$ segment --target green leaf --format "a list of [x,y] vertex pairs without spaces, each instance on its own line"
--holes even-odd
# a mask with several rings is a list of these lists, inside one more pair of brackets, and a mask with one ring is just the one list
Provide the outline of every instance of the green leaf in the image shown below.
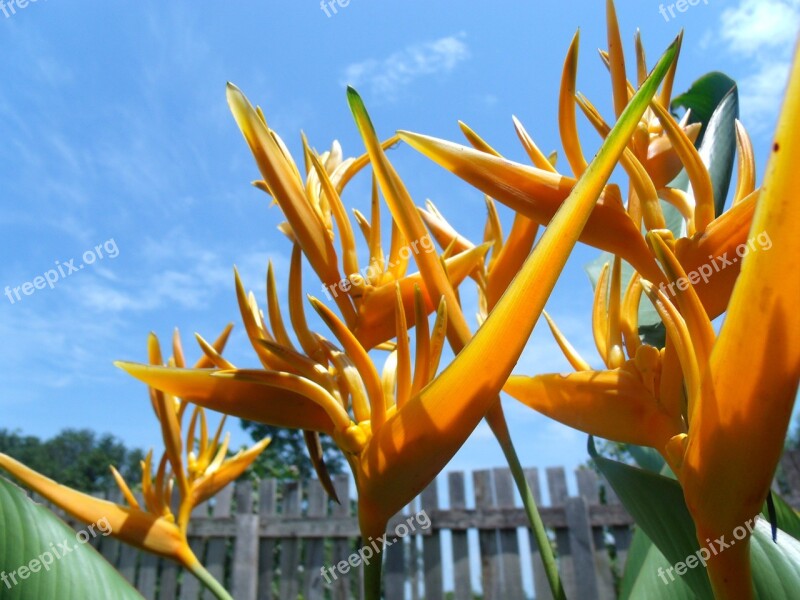
[[[0,584],[0,598],[11,600],[37,599],[82,600],[89,598],[112,598],[116,600],[136,599],[141,600],[142,596],[91,546],[85,543],[80,543],[76,533],[46,508],[31,501],[22,489],[0,476],[0,572],[7,576]],[[30,567],[36,568],[37,572],[30,572]],[[68,554],[64,546],[72,549]],[[44,562],[50,563],[43,569]]]
[[637,528],[628,552],[625,571],[620,590],[620,600],[658,599],[669,600],[693,600],[697,597],[683,579],[677,578],[674,582],[665,577],[666,581],[660,577],[659,573],[666,573],[671,564],[641,529]]
[[711,176],[715,202],[715,216],[722,214],[730,185],[737,150],[735,122],[739,115],[738,89],[735,85],[722,100],[712,115],[706,127],[706,133],[700,146],[699,153]]
[[[735,122],[739,114],[738,88],[735,86],[724,96],[712,115],[705,128],[706,133],[698,150],[703,162],[710,173],[714,193],[715,213],[718,217],[723,212],[731,181],[736,154],[736,139]],[[684,169],[669,185],[689,192],[691,202],[695,201],[689,187],[689,180]],[[670,206],[670,219],[674,219],[678,211]]]
[[706,74],[694,82],[687,91],[674,98],[671,103],[671,108],[674,113],[679,107],[691,111],[689,123],[702,123],[703,127],[697,140],[697,144],[701,143],[706,132],[708,123],[712,115],[727,94],[736,86],[736,82],[725,74],[714,71]]
[[[738,87],[733,80],[721,73],[710,73],[696,82],[689,91],[673,100],[672,106],[682,106],[693,111],[689,121],[703,123],[701,134],[696,143],[700,155],[711,176],[715,202],[715,213],[718,217],[723,212],[732,176],[736,153],[736,144],[735,121],[739,115]],[[689,191],[689,179],[684,169],[669,185],[684,191]],[[661,201],[668,223],[680,223],[680,216],[675,208]],[[690,201],[694,199],[690,192]]]
[[[651,585],[654,574],[659,576],[658,567],[667,568],[685,560],[699,551],[693,520],[685,504],[681,487],[675,480],[599,456],[590,436],[589,452],[598,467],[641,529],[662,553],[669,566],[659,564],[658,559],[637,555],[631,564],[632,574],[623,579],[631,598],[662,598],[671,600],[686,597],[676,588],[677,580],[665,585],[661,579],[661,588]],[[756,597],[766,600],[793,600],[800,585],[800,542],[784,532],[779,530],[778,543],[772,542],[769,524],[760,518],[751,538],[751,561]],[[713,600],[710,584],[705,570],[699,567],[687,570],[682,579],[691,589],[697,598]],[[653,593],[639,597],[638,585]],[[644,543],[640,542],[636,550],[640,553],[645,552]],[[643,577],[647,580],[639,584],[638,579]]]
[[[589,453],[636,523],[656,545],[670,564],[679,563],[699,549],[693,521],[684,501],[682,489],[677,482],[657,474],[604,458],[598,455],[591,435],[589,441]],[[686,572],[684,580],[698,598],[714,599],[705,570],[693,569]]]
[[626,446],[632,457],[641,468],[657,473],[661,473],[666,464],[663,458],[655,449],[648,447],[644,447],[631,444],[626,445]]

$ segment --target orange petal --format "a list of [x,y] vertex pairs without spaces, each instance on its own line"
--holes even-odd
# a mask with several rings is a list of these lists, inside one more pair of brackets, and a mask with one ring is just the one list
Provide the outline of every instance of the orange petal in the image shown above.
[[676,242],[674,251],[684,269],[688,273],[707,274],[710,268],[711,273],[695,286],[695,290],[702,302],[710,319],[714,319],[725,311],[731,294],[738,277],[742,261],[737,256],[736,251],[740,245],[747,242],[755,209],[758,199],[758,194],[754,193],[746,200],[732,207],[709,225],[704,234],[699,234],[689,238],[679,238]]
[[249,449],[238,453],[233,457],[227,460],[218,468],[200,478],[195,484],[192,491],[192,505],[196,506],[217,494],[220,490],[239,477],[260,455],[270,442],[272,438],[265,438]]
[[606,1],[608,50],[609,66],[611,75],[614,106],[616,116],[619,117],[628,103],[628,87],[624,54],[616,11],[613,0]]
[[582,371],[567,375],[544,375],[533,377],[514,376],[510,377],[503,390],[519,401],[545,415],[578,430],[619,442],[648,446],[661,449],[671,437],[680,431],[675,422],[659,405],[655,398],[647,390],[636,375],[624,369],[609,371]]
[[574,36],[569,48],[564,64],[559,95],[559,130],[565,154],[575,177],[579,177],[585,170],[587,165],[582,149],[577,129],[575,105],[576,80],[580,33],[579,30]]
[[547,156],[540,150],[522,124],[516,117],[512,115],[512,120],[518,136],[525,150],[535,167],[553,173],[557,172],[554,166],[549,160]]
[[[797,310],[797,300],[800,296],[800,238],[797,234],[797,225],[800,221],[800,204],[795,200],[800,178],[800,140],[797,135],[800,125],[800,55],[798,51],[795,58],[764,181],[763,191],[753,221],[750,236],[767,235],[769,246],[747,253],[703,382],[703,400],[691,425],[682,478],[688,504],[701,530],[722,534],[759,512],[769,490],[783,446],[800,380],[800,316]],[[712,573],[715,590],[721,581]]]
[[297,171],[292,161],[287,160],[285,153],[266,125],[240,90],[230,83],[227,87],[228,102],[234,117],[248,143],[266,183],[286,216],[303,251],[324,283],[329,284],[337,282],[341,279],[336,262],[336,255],[326,229],[308,201]]
[[733,204],[736,205],[752,193],[755,189],[755,181],[756,177],[754,152],[751,140],[746,130],[738,119],[735,121],[737,145],[737,184],[733,199]]
[[115,365],[147,384],[175,395],[208,409],[279,427],[311,430],[330,433],[335,429],[331,419],[320,406],[302,394],[257,384],[252,382],[214,376],[217,371],[205,370],[184,370],[160,367],[150,367],[133,363],[116,362]]
[[[393,302],[394,284],[386,284],[368,291],[359,310],[359,322],[354,332],[364,348],[372,348],[396,335],[396,328]],[[451,285],[456,287],[481,264],[488,249],[488,245],[482,245],[444,260]],[[414,288],[418,285],[422,291],[427,314],[432,313],[436,305],[425,283],[421,273],[415,273],[399,280],[406,320],[410,326],[416,324],[413,303]]]
[[[546,171],[502,159],[442,140],[408,132],[400,132],[401,138],[413,147],[483,192],[541,225],[547,225],[575,185],[575,180]],[[638,229],[633,223],[618,198],[612,195],[607,187],[605,196],[595,207],[581,235],[581,241],[620,256],[634,266],[643,276],[659,281],[663,276],[655,263]]]
[[192,553],[176,525],[136,508],[126,508],[64,486],[42,475],[4,454],[0,454],[0,466],[29,488],[65,511],[77,520],[87,524],[93,524],[105,518],[111,527],[111,535],[131,545],[157,555],[173,559],[188,567],[197,564],[197,560]]

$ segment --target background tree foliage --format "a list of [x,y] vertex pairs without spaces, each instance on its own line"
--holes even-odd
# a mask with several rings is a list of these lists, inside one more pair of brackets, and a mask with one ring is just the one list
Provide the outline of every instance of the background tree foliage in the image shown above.
[[0,428],[0,451],[24,463],[31,468],[63,484],[85,492],[104,492],[116,486],[109,465],[114,465],[129,482],[138,482],[141,478],[141,470],[139,462],[145,457],[141,449],[129,449],[120,440],[109,434],[99,435],[88,429],[65,429],[50,439],[42,440],[35,436],[25,435],[18,430],[12,431]]

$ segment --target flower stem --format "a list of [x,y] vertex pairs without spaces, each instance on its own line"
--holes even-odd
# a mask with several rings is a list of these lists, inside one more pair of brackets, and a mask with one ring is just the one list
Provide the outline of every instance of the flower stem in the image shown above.
[[364,590],[366,600],[381,600],[381,587],[382,561],[379,554],[377,561],[376,559],[365,565]]
[[190,568],[191,571],[203,584],[207,588],[220,600],[233,600],[233,598],[223,586],[212,576],[210,572],[206,570],[200,562],[196,562]]
[[566,600],[566,596],[549,539],[534,497],[525,475],[509,433],[506,421],[502,410],[491,409],[486,416],[486,420],[492,430],[502,449],[508,464],[517,488],[521,496],[526,514],[531,525],[540,553],[544,568],[553,596],[557,600]]

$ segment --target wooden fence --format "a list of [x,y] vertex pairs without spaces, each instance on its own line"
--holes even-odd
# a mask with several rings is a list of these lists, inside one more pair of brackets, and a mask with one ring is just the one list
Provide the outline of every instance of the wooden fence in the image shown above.
[[[361,547],[349,477],[341,476],[334,481],[341,504],[330,502],[316,480],[306,482],[240,481],[195,510],[190,528],[190,543],[196,555],[237,600],[346,600],[362,598],[363,567],[352,567],[346,563]],[[446,473],[392,520],[387,530],[384,575],[386,600],[474,600],[520,600],[528,598],[551,599],[536,545],[529,530],[508,469],[474,470],[470,487],[463,472]],[[580,469],[574,473],[577,496],[569,495],[564,468],[547,468],[544,474],[550,502],[542,503],[540,474],[535,468],[525,471],[557,553],[560,570],[568,598],[608,600],[616,598],[615,584],[623,570],[632,534],[632,520],[609,487],[604,485],[592,470]],[[190,574],[171,563],[140,552],[111,538],[97,537],[94,545],[147,599],[174,600],[212,599],[211,594]],[[782,481],[789,490],[800,491],[800,451],[784,456]],[[790,499],[796,507],[800,498],[790,494]],[[440,500],[440,492],[446,492],[448,503]]]

